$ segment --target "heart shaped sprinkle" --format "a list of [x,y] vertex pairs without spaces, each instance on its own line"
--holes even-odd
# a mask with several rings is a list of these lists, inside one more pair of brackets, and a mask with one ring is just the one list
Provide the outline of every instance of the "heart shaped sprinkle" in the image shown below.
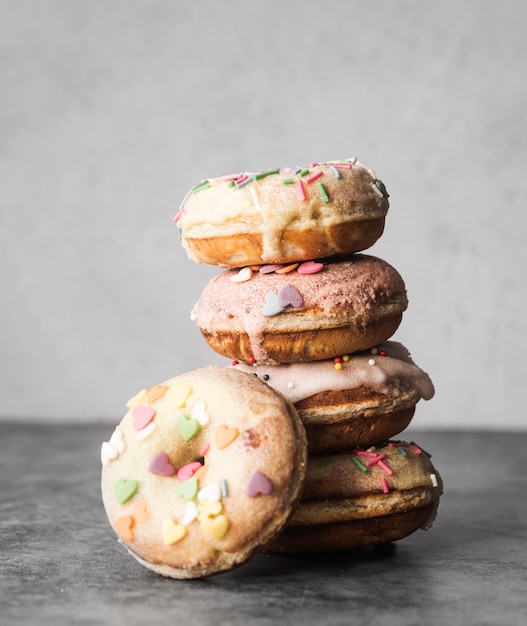
[[205,501],[200,506],[198,516],[199,519],[202,520],[208,517],[214,517],[220,514],[223,510],[223,506],[221,502],[215,502]]
[[268,477],[256,469],[251,476],[245,488],[245,493],[250,497],[256,497],[259,495],[269,495],[273,492],[273,487],[272,483]]
[[115,520],[114,525],[116,533],[124,540],[129,541],[133,541],[134,539],[133,526],[134,528],[135,521],[133,517],[129,515],[123,515]]
[[224,424],[217,427],[215,433],[215,438],[216,444],[219,449],[223,449],[230,445],[239,435],[239,431],[236,427],[231,428]]
[[196,461],[197,462],[192,462],[185,465],[180,468],[177,472],[177,479],[184,481],[190,478],[194,475],[196,471],[200,469],[202,466],[200,462]]
[[177,497],[180,497],[186,500],[193,500],[196,496],[198,492],[199,487],[199,483],[195,477],[192,477],[187,480],[181,483],[176,489],[175,493]]
[[262,310],[262,314],[267,317],[271,317],[277,315],[281,313],[285,310],[285,307],[280,305],[278,293],[270,292],[266,296],[266,302]]
[[259,272],[262,274],[266,274],[275,272],[275,271],[280,269],[285,266],[282,264],[268,264],[260,267]]
[[194,477],[200,482],[203,480],[208,470],[208,466],[207,465],[203,465],[194,473]]
[[168,518],[163,521],[162,526],[162,534],[163,540],[166,545],[173,545],[179,542],[186,536],[188,532],[187,528],[183,525],[176,522],[172,518]]
[[237,283],[244,282],[251,279],[252,275],[252,271],[250,267],[244,267],[238,272],[230,277],[230,281]]
[[141,430],[137,432],[136,437],[137,440],[141,441],[145,439],[155,430],[156,426],[155,422],[151,422],[151,423]]
[[318,262],[312,261],[306,261],[308,262],[301,263],[297,270],[297,273],[305,275],[317,273],[323,269],[323,264]]
[[141,389],[143,390],[139,391],[136,395],[129,399],[126,405],[128,409],[131,409],[141,405],[145,397],[146,397],[147,391],[146,389]]
[[116,427],[109,441],[110,445],[120,453],[124,452],[125,449],[125,445],[122,434],[119,428],[120,427]]
[[185,511],[182,518],[180,520],[180,524],[187,526],[193,522],[198,516],[198,508],[195,502],[189,501],[185,507]]
[[114,493],[118,503],[123,504],[132,498],[137,491],[139,486],[139,482],[135,480],[125,479],[120,479],[114,482]]
[[304,302],[302,296],[293,285],[287,283],[281,290],[278,294],[278,301],[279,305],[283,307],[292,306],[297,308],[303,306]]
[[169,388],[167,395],[171,403],[174,408],[182,408],[185,404],[192,391],[191,385],[178,383],[171,386]]
[[275,271],[276,274],[284,274],[289,273],[295,270],[299,265],[299,263],[292,263],[294,264],[287,265],[276,270]]
[[223,538],[227,531],[229,526],[229,522],[227,518],[223,515],[218,515],[218,516],[211,518],[210,517],[203,519],[200,523],[201,528],[204,533],[210,537],[214,539],[219,540]]
[[147,392],[146,397],[147,403],[151,404],[162,397],[168,390],[168,386],[159,385],[155,385]]
[[118,457],[118,451],[108,442],[103,442],[101,446],[101,461],[103,466],[105,466],[112,460]]
[[150,407],[144,406],[139,406],[132,409],[133,423],[133,428],[136,430],[141,430],[147,426],[154,418],[156,414],[155,410]]
[[178,430],[182,438],[187,442],[191,439],[198,433],[200,429],[200,425],[198,421],[187,416],[183,414],[181,414],[178,419],[177,426],[178,426]]
[[221,490],[219,485],[217,482],[213,482],[200,489],[197,495],[198,501],[203,502],[208,501],[214,503],[221,501]]
[[148,468],[149,471],[154,474],[164,476],[171,476],[176,473],[174,467],[170,464],[168,454],[162,452],[154,456],[149,465]]
[[131,514],[137,524],[146,523],[150,520],[151,516],[148,510],[148,504],[146,500],[141,500],[136,503],[131,511]]
[[205,409],[205,403],[202,401],[198,401],[194,406],[191,413],[191,418],[197,420],[201,426],[205,426],[209,421],[209,416]]

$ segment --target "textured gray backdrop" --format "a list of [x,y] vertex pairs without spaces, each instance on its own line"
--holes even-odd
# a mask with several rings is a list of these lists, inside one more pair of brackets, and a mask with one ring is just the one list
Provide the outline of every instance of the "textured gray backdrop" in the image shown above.
[[526,282],[527,165],[526,4],[521,1],[442,2],[423,0],[390,2],[338,1],[274,1],[0,0],[0,256],[1,309],[0,314],[0,416],[5,419],[120,420],[126,400],[140,390],[190,368],[227,362],[211,353],[189,318],[190,307],[217,268],[192,265],[180,247],[172,217],[188,188],[203,178],[232,172],[356,156],[385,181],[392,200],[384,236],[370,251],[393,264],[405,278],[411,305],[397,334],[436,383],[436,399],[419,405],[414,424],[419,427],[525,428]]

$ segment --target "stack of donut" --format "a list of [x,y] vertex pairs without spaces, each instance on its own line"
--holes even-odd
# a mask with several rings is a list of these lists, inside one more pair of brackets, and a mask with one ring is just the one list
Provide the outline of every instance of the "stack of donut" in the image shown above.
[[[423,448],[398,438],[413,417],[417,402],[431,398],[435,391],[427,374],[414,364],[406,347],[392,340],[408,304],[404,280],[385,260],[361,253],[381,237],[389,205],[387,189],[374,173],[354,158],[203,180],[187,193],[175,218],[189,259],[223,268],[204,288],[191,314],[211,349],[232,361],[223,368],[203,368],[142,391],[128,402],[129,411],[101,452],[103,464],[103,499],[110,520],[122,543],[147,567],[170,577],[189,578],[223,571],[248,559],[255,551],[300,552],[345,549],[391,543],[433,523],[442,489],[441,479]],[[224,432],[235,436],[224,445]]]

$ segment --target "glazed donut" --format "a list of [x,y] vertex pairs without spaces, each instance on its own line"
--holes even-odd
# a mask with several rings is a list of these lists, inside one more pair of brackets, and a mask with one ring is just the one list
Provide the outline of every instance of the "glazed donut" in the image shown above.
[[369,248],[382,234],[389,205],[386,188],[373,172],[354,159],[299,167],[271,170],[255,173],[243,173],[204,180],[187,193],[174,220],[180,229],[182,244],[191,260],[195,262],[230,267],[270,263],[285,263],[318,259],[340,254],[350,254]]
[[196,578],[227,570],[244,562],[282,529],[299,499],[306,466],[306,444],[304,430],[293,406],[263,382],[233,369],[209,367],[180,375],[148,390],[143,390],[128,402],[129,409],[109,440],[101,446],[103,502],[110,522],[120,540],[135,558],[146,567],[165,576],[176,578]]
[[428,375],[413,362],[407,349],[398,342],[389,341],[368,351],[324,361],[275,365],[253,365],[234,361],[231,367],[259,377],[293,403],[305,426],[309,453],[336,451],[362,446],[369,446],[399,434],[408,426],[414,414],[416,404],[420,399],[429,400],[434,396],[434,386]]
[[190,317],[196,322],[209,346],[218,353],[232,359],[271,364],[321,360],[366,349],[379,344],[391,337],[401,322],[403,312],[408,305],[404,282],[396,270],[383,260],[367,255],[355,255],[347,259],[324,264],[312,262],[300,265],[287,273],[279,273],[283,268],[267,273],[272,266],[265,266],[254,272],[248,267],[239,270],[225,270],[207,283]]
[[302,501],[284,531],[268,548],[273,551],[288,552],[305,552],[348,549],[389,543],[407,536],[419,529],[429,529],[434,521],[443,487],[441,477],[434,467],[428,454],[413,442],[391,441],[367,450],[363,448],[330,456],[314,455],[309,458]]

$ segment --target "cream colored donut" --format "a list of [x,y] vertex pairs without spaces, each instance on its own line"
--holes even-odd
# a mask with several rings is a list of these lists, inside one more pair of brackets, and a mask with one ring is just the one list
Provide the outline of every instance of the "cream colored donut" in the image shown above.
[[429,400],[434,396],[434,386],[428,375],[413,362],[407,349],[399,342],[389,341],[370,350],[329,360],[277,365],[252,365],[234,360],[232,367],[258,377],[293,403],[303,422],[307,435],[309,452],[313,453],[351,449],[357,446],[368,446],[388,439],[401,433],[409,424],[414,414],[416,404],[420,399]]
[[[351,353],[375,346],[389,338],[398,327],[407,304],[405,285],[399,273],[383,260],[368,255],[354,255],[348,259],[323,263],[309,263],[309,274],[302,273],[302,265],[287,273],[262,273],[266,268],[252,272],[248,267],[241,270],[224,270],[207,284],[193,309],[192,316],[210,347],[217,352],[231,359],[270,364],[320,360]],[[239,275],[247,270],[243,281],[239,282]]]
[[388,543],[401,539],[422,528],[429,529],[435,519],[443,487],[441,478],[431,461],[429,455],[413,442],[391,441],[367,449],[361,448],[329,456],[315,455],[309,458],[303,495],[300,504],[285,530],[269,548],[274,551],[287,552],[308,552],[324,550],[341,550]]
[[103,501],[110,523],[122,542],[136,559],[148,568],[163,575],[176,578],[195,578],[227,570],[244,562],[283,528],[299,498],[306,466],[306,440],[301,422],[293,406],[263,382],[238,371],[211,367],[183,374],[141,392],[128,402],[129,410],[110,438],[101,448]]
[[369,248],[382,234],[389,205],[386,188],[373,172],[354,159],[295,167],[206,179],[191,189],[185,197],[174,220],[181,230],[182,243],[190,259],[195,262],[230,267],[268,263],[286,263],[324,258],[339,254],[350,254]]

